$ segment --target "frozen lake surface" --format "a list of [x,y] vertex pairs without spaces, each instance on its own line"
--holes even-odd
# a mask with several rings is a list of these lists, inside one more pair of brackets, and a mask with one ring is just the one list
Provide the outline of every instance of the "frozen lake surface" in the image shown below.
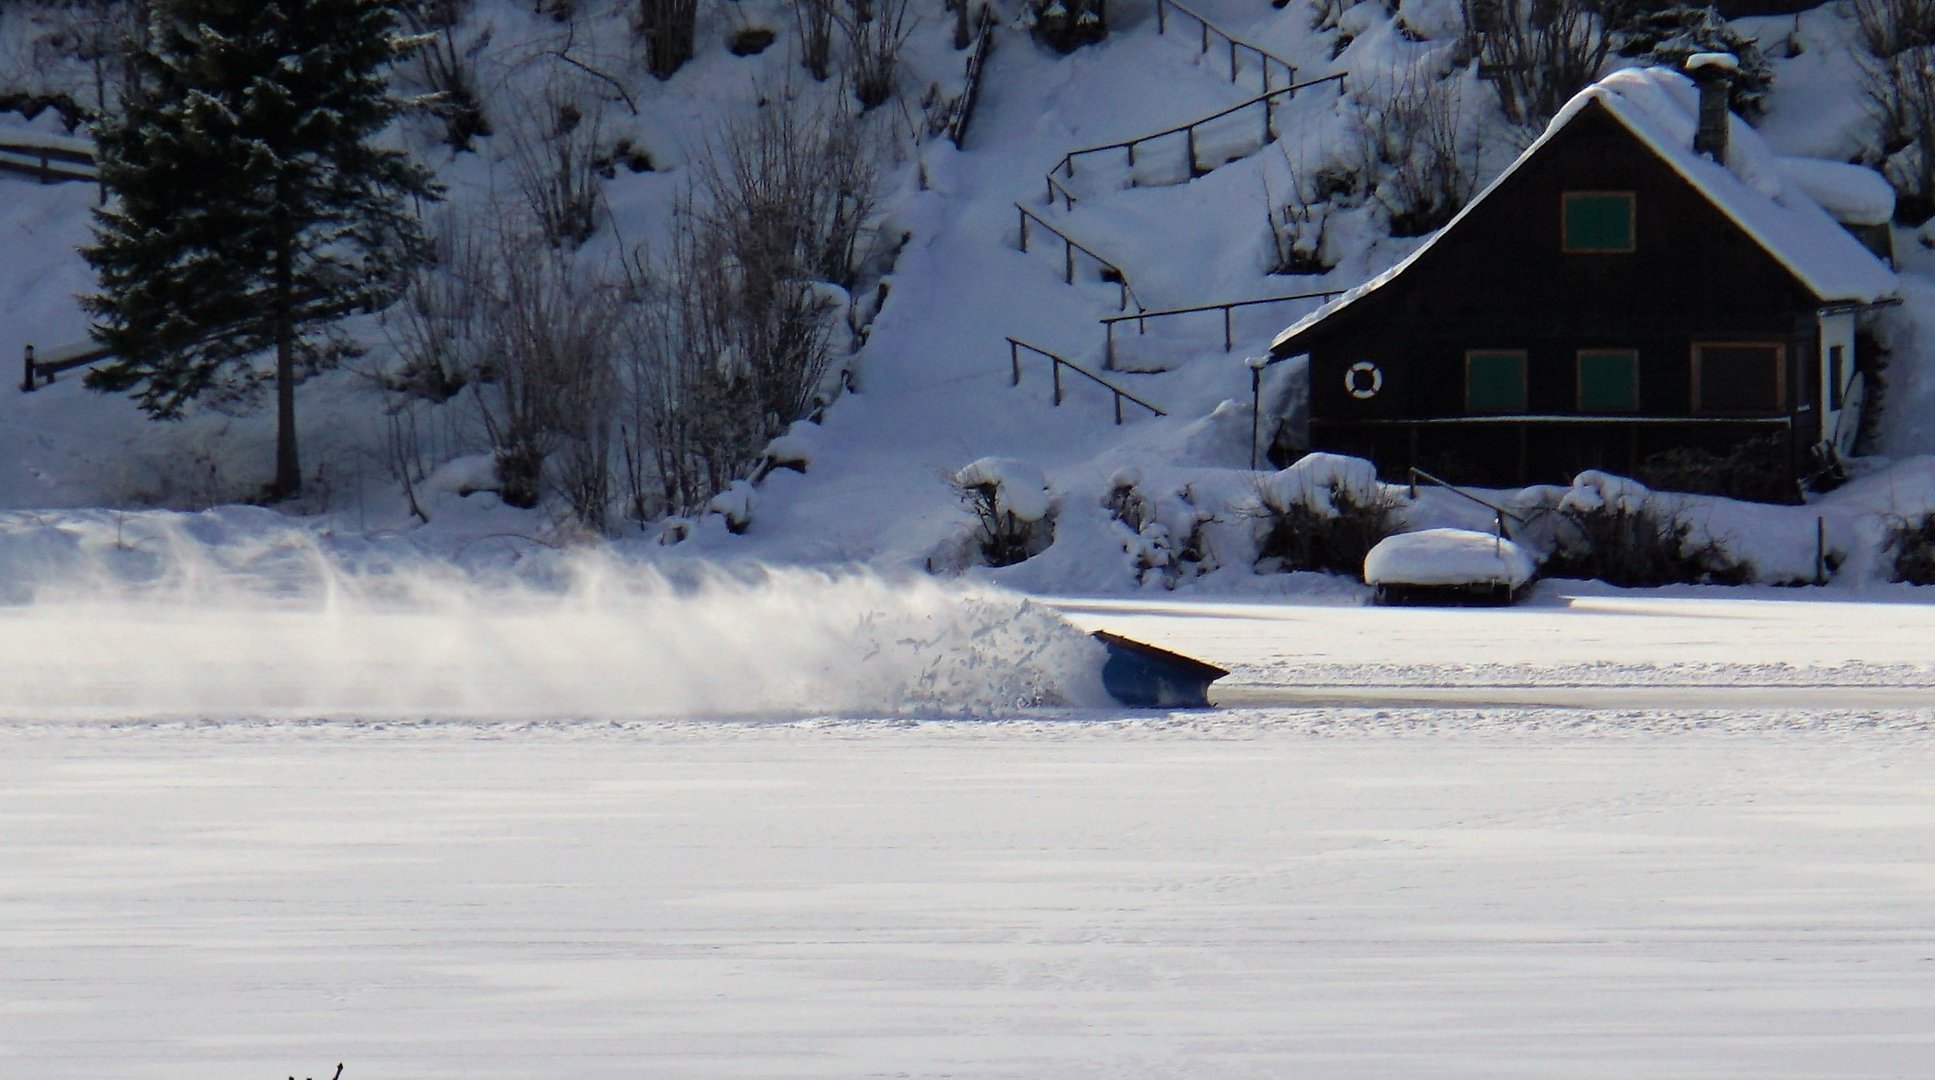
[[[1920,1075],[1935,1064],[1935,706],[1922,708],[1931,612],[1909,604],[1790,602],[1771,595],[1747,601],[1595,597],[1508,612],[1426,612],[1252,604],[1070,604],[1076,617],[1236,666],[1231,709],[1169,714],[995,710],[972,718],[689,720],[8,720],[0,735],[0,1067],[20,1077],[325,1076],[342,1060],[345,1080],[385,1077],[1796,1077]],[[1269,704],[1328,678],[1328,693],[1469,692],[1470,700]],[[1511,700],[1547,684],[1569,692],[1668,694],[1639,705]],[[1781,694],[1831,686],[1892,697],[1886,706],[1782,704]],[[1719,688],[1766,695],[1749,707],[1686,704],[1670,694]]]

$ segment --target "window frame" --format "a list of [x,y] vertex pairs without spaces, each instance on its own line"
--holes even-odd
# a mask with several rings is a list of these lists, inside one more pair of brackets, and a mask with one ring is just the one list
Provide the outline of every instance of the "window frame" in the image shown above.
[[[1563,254],[1631,254],[1637,251],[1637,219],[1636,192],[1629,190],[1579,190],[1562,192],[1561,205],[1561,250]],[[1617,197],[1624,200],[1627,211],[1627,244],[1623,247],[1576,247],[1572,245],[1569,227],[1570,209],[1575,200],[1586,198],[1602,198]]]
[[[1529,352],[1525,349],[1497,348],[1473,348],[1464,350],[1464,410],[1466,415],[1506,416],[1526,414],[1529,406]],[[1494,410],[1490,409],[1480,410],[1472,404],[1472,363],[1475,356],[1508,356],[1516,358],[1518,365],[1518,402],[1516,408]]]
[[1702,369],[1702,355],[1704,349],[1771,349],[1774,354],[1774,372],[1775,398],[1773,413],[1789,415],[1787,379],[1788,347],[1784,342],[1758,341],[1695,340],[1690,347],[1690,400],[1692,413],[1696,415],[1753,417],[1765,415],[1757,410],[1725,410],[1708,407],[1701,399]]
[[[1631,347],[1587,347],[1575,349],[1575,412],[1586,415],[1605,415],[1609,416],[1632,415],[1640,412],[1640,376],[1639,349]],[[1587,407],[1584,396],[1585,388],[1584,372],[1586,358],[1590,356],[1619,356],[1629,360],[1631,375],[1631,402],[1624,407],[1613,409]]]

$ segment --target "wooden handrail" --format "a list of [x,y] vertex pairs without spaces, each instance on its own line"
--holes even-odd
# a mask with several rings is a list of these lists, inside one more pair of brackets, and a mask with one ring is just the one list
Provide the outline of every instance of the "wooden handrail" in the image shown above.
[[1274,106],[1278,97],[1294,96],[1295,91],[1333,82],[1344,84],[1347,74],[1340,72],[1320,78],[1267,91],[1245,101],[1187,123],[1130,139],[1072,150],[1065,154],[1046,174],[1051,206],[1059,192],[1067,209],[1077,200],[1067,187],[1055,178],[1058,173],[1070,179],[1075,176],[1075,158],[1119,150],[1127,151],[1127,163],[1132,171],[1136,163],[1136,148],[1145,143],[1179,134],[1186,134],[1189,175],[1193,178],[1209,171],[1202,168],[1197,156],[1195,132],[1197,128],[1254,106],[1263,105],[1263,142],[1267,144],[1275,138]]
[[91,341],[55,349],[48,360],[37,358],[35,346],[25,345],[23,356],[23,377],[20,389],[24,392],[33,392],[44,382],[52,383],[58,373],[90,365],[113,356],[112,350]]
[[966,64],[965,85],[962,95],[956,100],[946,129],[950,139],[957,148],[962,146],[967,129],[978,101],[980,85],[994,41],[993,31],[998,21],[987,3],[980,7],[976,34]]
[[1077,241],[1048,221],[1018,202],[1015,206],[1019,214],[1019,249],[1028,253],[1029,225],[1031,220],[1064,242],[1064,279],[1067,284],[1074,284],[1075,255],[1078,251],[1097,264],[1104,280],[1116,283],[1120,290],[1120,310],[1127,311],[1132,301],[1138,311],[1147,309],[1135,292],[1125,272],[1117,264]]
[[1275,303],[1315,299],[1328,299],[1342,294],[1344,290],[1325,290],[1312,292],[1164,309],[1139,311],[1132,314],[1102,317],[1099,321],[1105,326],[1105,370],[1113,370],[1115,359],[1115,324],[1127,321],[1137,321],[1139,333],[1146,332],[1146,321],[1151,319],[1215,311],[1221,311],[1223,315],[1224,347],[1226,353],[1233,349],[1233,326],[1231,313],[1236,308]]
[[1257,46],[1238,38],[1219,27],[1200,14],[1177,0],[1156,0],[1158,34],[1167,34],[1167,12],[1170,7],[1196,21],[1201,29],[1201,43],[1200,54],[1208,54],[1212,34],[1227,43],[1230,68],[1230,82],[1236,82],[1239,71],[1238,50],[1246,50],[1257,55],[1262,62],[1262,90],[1268,92],[1271,88],[1271,63],[1281,66],[1288,74],[1288,81],[1295,82],[1295,67],[1286,60]]
[[1109,390],[1113,396],[1115,424],[1120,425],[1124,422],[1123,403],[1125,399],[1160,417],[1168,415],[1164,410],[1111,383],[1092,372],[1054,353],[1007,336],[1011,357],[1011,385],[1019,386],[1021,372],[1020,350],[1025,350],[1050,360],[1053,385],[1052,405],[1060,407],[1063,397],[1062,369],[1066,368]]

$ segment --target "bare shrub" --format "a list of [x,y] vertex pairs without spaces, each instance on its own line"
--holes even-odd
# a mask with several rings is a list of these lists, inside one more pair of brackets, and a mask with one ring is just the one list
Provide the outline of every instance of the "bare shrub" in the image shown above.
[[540,96],[516,115],[508,139],[508,160],[512,177],[528,210],[545,237],[556,247],[577,247],[597,231],[601,194],[601,172],[612,158],[604,145],[604,100],[567,80],[553,79]]
[[1890,580],[1918,585],[1935,584],[1935,515],[1925,514],[1915,518],[1892,517],[1888,523],[1885,550],[1891,562]]
[[801,63],[817,81],[825,81],[831,74],[831,49],[835,25],[835,6],[841,0],[795,0],[793,10],[802,45]]
[[636,29],[644,41],[648,70],[660,80],[668,79],[695,54],[698,0],[640,0]]
[[639,520],[701,513],[716,494],[753,473],[767,444],[822,404],[831,380],[834,339],[848,288],[856,279],[861,239],[874,206],[876,175],[871,150],[853,119],[778,101],[744,118],[710,145],[694,166],[695,184],[679,214],[674,240],[641,296],[625,335],[619,398],[624,403],[620,437],[626,513]]
[[1678,509],[1661,507],[1650,498],[1637,506],[1611,500],[1594,506],[1562,505],[1558,511],[1561,524],[1556,531],[1556,546],[1546,563],[1547,576],[1592,579],[1623,587],[1645,587],[1681,583],[1745,583],[1754,579],[1752,565],[1738,560],[1710,539],[1694,539],[1692,522]]
[[1862,85],[1880,144],[1879,164],[1898,192],[1896,216],[1903,223],[1918,224],[1935,214],[1935,0],[1852,0],[1861,55]]
[[1528,130],[1542,128],[1573,95],[1597,78],[1618,39],[1617,30],[1633,3],[1629,0],[1461,0],[1468,37],[1474,42],[1481,69],[1490,77],[1507,120]]
[[833,8],[834,17],[842,30],[848,46],[845,75],[862,110],[872,109],[890,100],[897,87],[900,53],[914,25],[909,15],[909,0],[847,0],[843,6]]
[[1743,440],[1721,452],[1695,447],[1683,447],[1651,455],[1640,464],[1635,477],[1651,489],[1714,495],[1757,501],[1793,501],[1799,493],[1792,475],[1785,437],[1769,435]]
[[1040,473],[1018,463],[983,458],[963,468],[952,479],[953,486],[974,520],[968,544],[983,565],[1000,567],[1018,564],[1044,551],[1053,543],[1055,511]]
[[457,43],[456,31],[469,0],[413,0],[399,5],[397,10],[405,26],[422,42],[413,55],[421,76],[435,96],[431,106],[444,123],[446,142],[456,151],[471,151],[475,137],[490,137],[493,129],[484,111],[468,59]]
[[71,0],[50,6],[39,14],[49,31],[34,43],[35,62],[46,66],[76,59],[85,65],[92,90],[91,113],[101,116],[113,111],[139,84],[133,57],[148,41],[151,0]]
[[1370,193],[1388,212],[1392,236],[1417,236],[1441,227],[1466,205],[1477,189],[1478,147],[1462,128],[1462,91],[1460,82],[1415,65],[1352,93],[1352,115],[1358,171],[1368,185]]

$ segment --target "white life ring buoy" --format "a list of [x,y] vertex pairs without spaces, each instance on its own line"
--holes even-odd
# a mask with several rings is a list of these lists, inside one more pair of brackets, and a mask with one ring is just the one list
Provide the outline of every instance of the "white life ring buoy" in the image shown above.
[[1345,378],[1345,387],[1352,397],[1359,399],[1368,399],[1374,397],[1381,389],[1384,381],[1381,369],[1373,362],[1366,360],[1354,363],[1347,371]]

